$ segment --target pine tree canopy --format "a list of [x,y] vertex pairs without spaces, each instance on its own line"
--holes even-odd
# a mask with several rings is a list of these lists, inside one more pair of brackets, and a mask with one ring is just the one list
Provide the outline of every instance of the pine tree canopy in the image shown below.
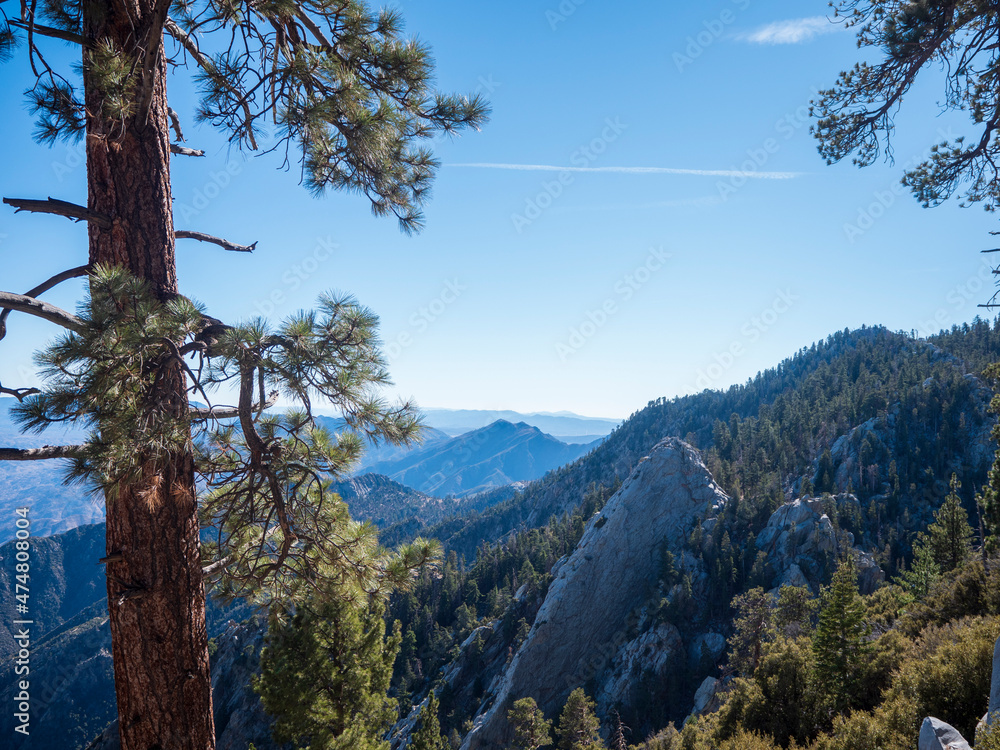
[[[161,28],[123,48],[108,39],[89,38],[83,0],[57,0],[23,6],[21,19],[0,19],[0,62],[10,58],[17,46],[27,43],[37,81],[27,96],[38,121],[36,136],[42,142],[79,138],[84,131],[84,107],[80,83],[48,66],[39,38],[50,37],[79,44],[86,49],[88,84],[100,91],[103,115],[111,121],[144,115],[160,31],[171,41],[161,51],[174,66],[191,66],[202,99],[196,117],[224,130],[234,145],[252,150],[275,150],[300,163],[305,185],[318,194],[332,187],[366,195],[376,216],[395,214],[403,231],[412,232],[422,225],[421,209],[439,163],[421,143],[438,134],[481,127],[490,111],[482,97],[444,94],[433,89],[433,63],[427,46],[403,35],[401,14],[392,9],[373,10],[358,0],[272,0],[250,3],[226,0],[160,1]],[[180,141],[180,120],[171,116]]]
[[994,56],[1000,39],[997,4],[978,0],[916,0],[837,0],[833,5],[840,22],[856,30],[859,48],[877,51],[878,63],[861,62],[841,74],[833,87],[820,92],[813,106],[817,122],[812,131],[819,142],[819,152],[830,164],[853,154],[856,165],[868,166],[884,155],[891,160],[894,117],[922,70],[945,70],[942,104],[949,109],[967,111],[977,131],[969,141],[961,136],[934,145],[928,158],[907,172],[902,180],[924,206],[938,205],[965,185],[964,202],[983,202],[987,211],[1000,207],[1000,173],[997,166],[1000,147],[997,130],[1000,125],[1000,71]]

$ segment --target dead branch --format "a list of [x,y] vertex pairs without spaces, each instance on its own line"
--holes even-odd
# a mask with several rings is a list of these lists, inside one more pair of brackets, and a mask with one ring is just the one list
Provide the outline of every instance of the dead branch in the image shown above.
[[175,232],[175,239],[191,239],[203,242],[213,243],[229,251],[242,252],[252,252],[258,243],[256,242],[248,246],[237,244],[221,238],[216,237],[200,232],[185,230],[179,230]]
[[112,223],[110,217],[90,210],[85,207],[50,197],[45,200],[3,198],[3,203],[14,207],[17,212],[26,211],[61,215],[75,221],[87,221],[106,229],[111,227]]
[[172,0],[158,0],[155,6],[146,31],[146,39],[143,45],[142,80],[137,109],[137,121],[144,126],[147,120],[153,97],[154,77],[159,57],[163,52],[163,29]]
[[[26,297],[36,297],[64,281],[75,278],[87,275],[90,268],[88,264],[87,266],[80,266],[57,274],[25,293]],[[4,308],[0,313],[0,341],[6,336],[6,320],[11,311],[11,308]]]
[[203,150],[193,149],[187,147],[181,146],[178,144],[170,143],[170,149],[171,153],[178,155],[201,157],[205,156],[205,152]]
[[[80,34],[52,27],[44,26],[36,24],[30,24],[32,32],[37,35],[59,39],[77,44],[88,48],[92,47],[90,41]],[[14,19],[8,19],[8,25],[27,30],[29,29],[29,23]]]
[[[196,407],[189,407],[189,415],[192,421],[204,421],[210,419],[219,419],[234,418],[239,416],[239,407],[219,406],[206,408]],[[264,402],[253,406],[252,410],[258,414],[263,411],[274,406],[277,402],[279,395],[277,391],[272,391]]]
[[181,126],[179,117],[177,113],[173,108],[168,106],[168,114],[171,126],[175,133],[175,136],[178,141],[183,143],[185,140]]
[[47,446],[39,448],[30,449],[0,448],[0,461],[19,461],[40,460],[77,457],[85,447],[80,445]]
[[30,296],[5,292],[0,292],[0,308],[7,308],[39,317],[74,331],[81,331],[84,327],[84,322],[76,316],[66,311]]

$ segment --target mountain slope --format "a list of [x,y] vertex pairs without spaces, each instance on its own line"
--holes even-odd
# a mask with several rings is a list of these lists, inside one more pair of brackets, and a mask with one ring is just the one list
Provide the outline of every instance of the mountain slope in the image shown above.
[[590,450],[592,445],[567,445],[522,422],[517,424],[499,420],[490,425],[445,442],[417,449],[399,460],[375,463],[369,470],[387,475],[394,480],[423,492],[440,496],[454,495],[463,496],[520,481],[537,479],[549,471],[572,461]]
[[[985,411],[992,393],[976,376],[985,362],[1000,360],[1000,337],[984,321],[966,331],[953,330],[929,342],[878,327],[835,333],[740,386],[671,399],[658,399],[636,412],[589,454],[531,484],[523,493],[471,519],[454,518],[422,533],[438,536],[450,548],[471,557],[483,539],[499,539],[516,528],[536,526],[577,506],[591,483],[610,487],[628,476],[639,460],[664,436],[679,436],[703,452],[715,479],[729,494],[746,495],[754,504],[759,524],[807,478],[815,484],[819,458],[841,437],[853,432],[848,456],[864,458],[850,475],[841,471],[842,484],[820,488],[846,492],[848,480],[860,491],[864,469],[865,495],[880,493],[886,484],[899,485],[892,512],[912,499],[924,510],[929,497],[943,497],[951,471],[957,471],[963,482],[963,496],[971,509],[971,497],[983,482],[993,454],[988,432],[995,419]],[[868,476],[870,466],[876,467],[874,478]],[[867,491],[873,480],[876,491]]]

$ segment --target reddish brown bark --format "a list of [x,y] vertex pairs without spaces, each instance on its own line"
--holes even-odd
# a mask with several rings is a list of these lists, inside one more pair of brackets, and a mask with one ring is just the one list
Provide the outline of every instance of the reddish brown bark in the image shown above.
[[[107,554],[121,553],[122,560],[107,564],[107,584],[120,737],[123,750],[210,750],[215,747],[205,614],[205,593],[200,562],[193,459],[187,448],[174,455],[167,467],[148,471],[144,482],[118,488],[118,496],[107,507]],[[113,219],[110,228],[89,224],[90,263],[120,264],[149,282],[161,300],[177,295],[171,196],[169,132],[166,93],[166,72],[157,12],[165,12],[160,0],[113,0],[85,5],[84,33],[90,39],[111,39],[117,48],[142,56],[150,28],[157,40],[149,114],[111,121],[102,114],[102,96],[84,62],[87,139],[88,207]],[[176,362],[163,384],[169,408],[183,414],[187,409],[184,376]]]

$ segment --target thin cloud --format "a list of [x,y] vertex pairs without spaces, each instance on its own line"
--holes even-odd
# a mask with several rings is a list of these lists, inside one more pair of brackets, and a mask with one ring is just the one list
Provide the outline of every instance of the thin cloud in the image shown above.
[[552,165],[513,164],[505,163],[454,163],[445,165],[451,167],[528,171],[573,172],[631,174],[666,174],[723,177],[738,177],[760,179],[785,180],[802,176],[800,172],[766,172],[756,171],[688,169],[657,167],[569,167]]
[[843,30],[847,27],[843,24],[835,23],[823,15],[805,18],[775,22],[738,36],[739,39],[753,43],[774,45],[781,44],[798,44],[810,41],[818,36]]
[[717,206],[723,202],[718,196],[705,196],[695,198],[667,200],[638,204],[613,204],[582,206],[556,206],[551,211],[569,213],[599,211],[626,211],[647,210],[667,208],[707,208]]

